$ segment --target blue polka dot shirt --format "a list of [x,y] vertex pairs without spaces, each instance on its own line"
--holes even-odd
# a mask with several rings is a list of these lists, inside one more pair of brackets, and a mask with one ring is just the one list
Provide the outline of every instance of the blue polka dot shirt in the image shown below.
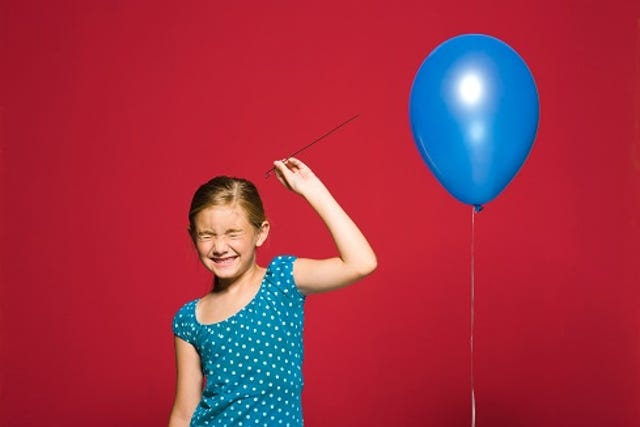
[[294,256],[278,256],[271,261],[257,294],[242,310],[223,321],[211,324],[202,324],[195,318],[197,299],[182,306],[174,317],[173,326],[174,334],[194,346],[200,356],[205,382],[201,400],[192,417],[190,426],[303,426],[302,407],[301,408],[303,346],[302,342],[305,298],[297,289],[292,275]]

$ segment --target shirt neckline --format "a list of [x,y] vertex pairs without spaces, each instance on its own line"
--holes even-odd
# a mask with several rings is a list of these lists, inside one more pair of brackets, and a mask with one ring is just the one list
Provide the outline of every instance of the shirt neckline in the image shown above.
[[208,327],[212,327],[220,325],[227,323],[240,316],[246,311],[247,311],[250,306],[254,304],[254,303],[262,292],[266,282],[267,278],[271,271],[271,264],[269,264],[262,279],[258,290],[251,300],[236,312],[221,320],[216,322],[208,323],[203,323],[198,320],[197,313],[196,309],[199,302],[202,298],[195,299],[192,309],[194,320],[197,325],[202,326]]

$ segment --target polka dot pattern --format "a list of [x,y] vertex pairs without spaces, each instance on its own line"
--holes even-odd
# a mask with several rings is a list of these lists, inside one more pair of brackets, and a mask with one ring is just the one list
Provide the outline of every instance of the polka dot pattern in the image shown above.
[[303,426],[301,405],[303,346],[304,296],[300,294],[294,282],[292,273],[295,256],[280,256],[273,259],[269,266],[257,295],[240,311],[226,320],[212,324],[200,324],[195,315],[197,299],[182,306],[174,317],[173,330],[175,335],[192,344],[199,353],[205,382],[201,400],[192,418],[191,426]]

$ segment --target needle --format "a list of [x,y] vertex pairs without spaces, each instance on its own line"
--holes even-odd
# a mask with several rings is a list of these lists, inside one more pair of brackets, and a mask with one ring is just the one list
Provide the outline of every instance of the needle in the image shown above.
[[[341,123],[329,131],[319,137],[307,145],[296,151],[288,156],[284,161],[285,162],[290,158],[305,150],[324,138],[328,136],[332,133],[350,122],[360,116],[358,114]],[[273,167],[265,173],[265,178],[269,177],[275,169],[275,167]]]

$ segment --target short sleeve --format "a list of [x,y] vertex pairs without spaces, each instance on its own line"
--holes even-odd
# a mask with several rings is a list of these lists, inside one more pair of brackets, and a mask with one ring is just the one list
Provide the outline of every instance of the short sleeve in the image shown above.
[[297,257],[292,255],[281,255],[274,258],[268,267],[269,279],[275,286],[278,289],[288,297],[301,302],[305,301],[305,296],[300,292],[295,282],[293,274],[293,266]]
[[192,301],[184,305],[178,310],[173,319],[173,331],[174,335],[193,345],[195,344],[196,333],[198,326],[195,317],[195,307],[197,301]]

